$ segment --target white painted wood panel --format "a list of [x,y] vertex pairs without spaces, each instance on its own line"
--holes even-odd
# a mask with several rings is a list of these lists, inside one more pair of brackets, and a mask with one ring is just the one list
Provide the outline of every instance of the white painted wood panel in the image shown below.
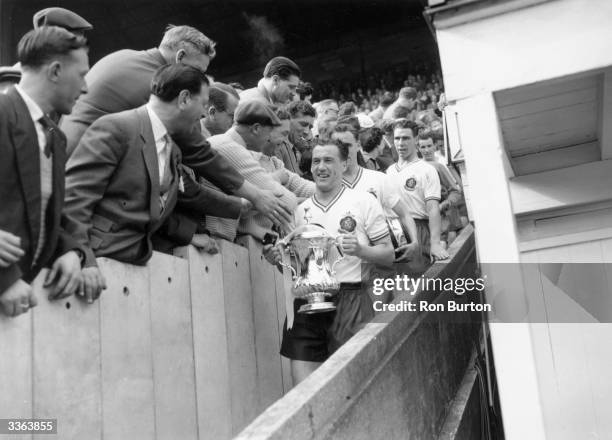
[[605,67],[612,65],[612,3],[607,0],[557,0],[442,29],[437,25],[437,37],[447,98],[451,101],[490,91],[495,91]]

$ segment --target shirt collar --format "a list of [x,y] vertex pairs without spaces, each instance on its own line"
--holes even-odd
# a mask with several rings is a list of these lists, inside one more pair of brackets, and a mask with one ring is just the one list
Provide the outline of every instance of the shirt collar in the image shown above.
[[154,139],[156,143],[157,143],[163,140],[165,141],[165,137],[168,133],[163,123],[149,104],[147,104],[146,107],[151,122]]
[[274,103],[268,91],[265,87],[263,81],[264,81],[262,77],[258,83],[257,88],[268,101],[269,103],[273,105]]
[[44,115],[44,113],[38,104],[18,85],[15,85],[15,88],[22,98],[28,110],[33,121],[36,122],[40,120]]
[[235,127],[231,127],[226,133],[226,134],[230,139],[246,148],[246,143],[242,137],[235,129]]

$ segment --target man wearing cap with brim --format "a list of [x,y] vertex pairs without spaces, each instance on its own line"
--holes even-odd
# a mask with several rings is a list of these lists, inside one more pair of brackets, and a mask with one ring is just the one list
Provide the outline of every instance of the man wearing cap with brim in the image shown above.
[[[224,134],[213,136],[208,139],[213,149],[235,167],[245,180],[262,189],[270,190],[280,196],[281,201],[290,206],[292,210],[296,208],[297,202],[296,196],[284,187],[255,160],[250,151],[260,152],[269,141],[272,131],[276,126],[280,126],[281,122],[269,105],[258,100],[241,101],[235,111],[234,118],[234,125]],[[236,220],[207,217],[206,221],[207,229],[214,235],[233,241],[237,233],[248,234],[262,241],[265,234],[272,230],[272,222],[266,217],[261,214],[257,214]]]
[[[58,7],[51,7],[36,12],[33,17],[33,25],[35,29],[45,26],[57,26],[63,28],[76,35],[84,37],[85,31],[93,30],[93,26],[82,17],[72,11]],[[21,67],[19,62],[12,66],[4,66],[0,67],[0,93],[3,93],[10,85],[17,84],[21,77]]]
[[59,26],[77,35],[84,36],[85,31],[88,31],[94,29],[92,25],[82,17],[72,11],[58,7],[50,7],[36,12],[33,17],[33,25],[35,29],[44,26]]
[[297,92],[297,87],[300,80],[301,72],[297,64],[288,58],[284,57],[275,57],[268,62],[263,73],[263,77],[258,83],[256,87],[242,91],[240,94],[241,101],[252,100],[258,100],[275,105],[285,105],[292,101]]

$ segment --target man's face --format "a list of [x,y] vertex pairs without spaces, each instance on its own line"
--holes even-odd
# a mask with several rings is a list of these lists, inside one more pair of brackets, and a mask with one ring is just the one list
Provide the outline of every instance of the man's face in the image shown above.
[[290,131],[293,138],[306,140],[310,139],[314,122],[314,118],[311,116],[305,116],[300,113],[298,113],[295,117],[291,118],[290,127]]
[[357,164],[357,154],[359,150],[359,144],[352,132],[334,132],[331,137],[333,141],[339,141],[348,145],[349,147],[349,158],[353,164]]
[[290,122],[287,118],[287,120],[281,120],[281,125],[273,128],[270,135],[270,139],[269,144],[265,146],[264,153],[269,155],[273,154],[276,147],[283,143],[283,142],[287,141],[290,129]]
[[85,80],[85,76],[89,69],[88,56],[86,49],[72,50],[68,55],[61,58],[59,62],[60,66],[57,70],[55,95],[52,104],[54,109],[61,114],[70,114],[79,96],[83,93],[87,93],[87,86]]
[[427,139],[418,139],[419,150],[426,161],[435,161],[435,155],[436,147],[432,139],[431,138]]
[[271,94],[274,102],[280,104],[286,104],[293,100],[293,98],[296,94],[297,87],[299,83],[299,77],[292,75],[287,79],[283,79],[276,75],[273,75],[273,86]]
[[186,51],[182,49],[177,52],[176,57],[176,61],[199,69],[206,72],[211,60],[209,56],[194,50],[192,51]]
[[319,145],[315,146],[312,152],[312,159],[311,170],[317,189],[322,192],[329,192],[339,189],[342,184],[342,178],[343,174],[346,169],[346,161],[341,159],[339,150],[336,145],[328,144],[330,145]]
[[238,104],[238,100],[233,96],[229,96],[226,104],[226,108],[223,112],[215,108],[214,114],[210,115],[209,116],[211,120],[214,132],[213,134],[221,133],[225,133],[233,125],[234,119],[234,113],[236,108]]
[[394,144],[397,150],[400,157],[405,160],[410,158],[416,153],[416,149],[415,140],[411,128],[396,128],[394,131]]
[[177,117],[180,118],[180,125],[189,128],[201,119],[205,114],[209,98],[209,85],[202,84],[199,94],[189,94],[181,105],[181,110]]
[[252,140],[249,146],[253,151],[262,152],[271,141],[273,126],[262,125],[258,124],[251,125]]

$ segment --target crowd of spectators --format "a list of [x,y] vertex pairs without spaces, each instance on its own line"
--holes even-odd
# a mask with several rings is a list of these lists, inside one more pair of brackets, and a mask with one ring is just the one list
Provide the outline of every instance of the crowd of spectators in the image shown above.
[[[38,300],[29,285],[43,267],[51,267],[45,283],[52,287],[51,299],[75,294],[92,304],[106,287],[106,275],[97,266],[96,257],[105,257],[132,264],[146,264],[154,250],[170,253],[173,247],[191,244],[209,253],[217,252],[216,239],[234,240],[240,234],[249,234],[264,245],[266,256],[273,262],[273,244],[319,208],[322,222],[341,222],[342,250],[355,261],[354,268],[338,275],[351,290],[360,289],[360,261],[380,264],[395,261],[409,264],[413,275],[421,274],[433,260],[449,258],[446,248],[466,222],[460,178],[446,157],[442,127],[443,96],[440,77],[419,64],[412,74],[398,67],[370,77],[364,82],[312,86],[294,61],[282,56],[271,58],[254,87],[212,81],[205,73],[216,54],[216,43],[191,26],[169,26],[157,47],[142,51],[125,49],[107,55],[89,69],[86,34],[93,26],[72,12],[53,7],[36,15],[33,28],[18,44],[18,66],[1,70],[4,92],[0,96],[1,202],[0,225],[0,310],[12,317],[28,311]],[[330,218],[320,200],[331,195],[329,209],[338,198],[344,215],[353,208],[357,217]],[[354,231],[357,225],[369,239],[369,244],[360,241]]]

